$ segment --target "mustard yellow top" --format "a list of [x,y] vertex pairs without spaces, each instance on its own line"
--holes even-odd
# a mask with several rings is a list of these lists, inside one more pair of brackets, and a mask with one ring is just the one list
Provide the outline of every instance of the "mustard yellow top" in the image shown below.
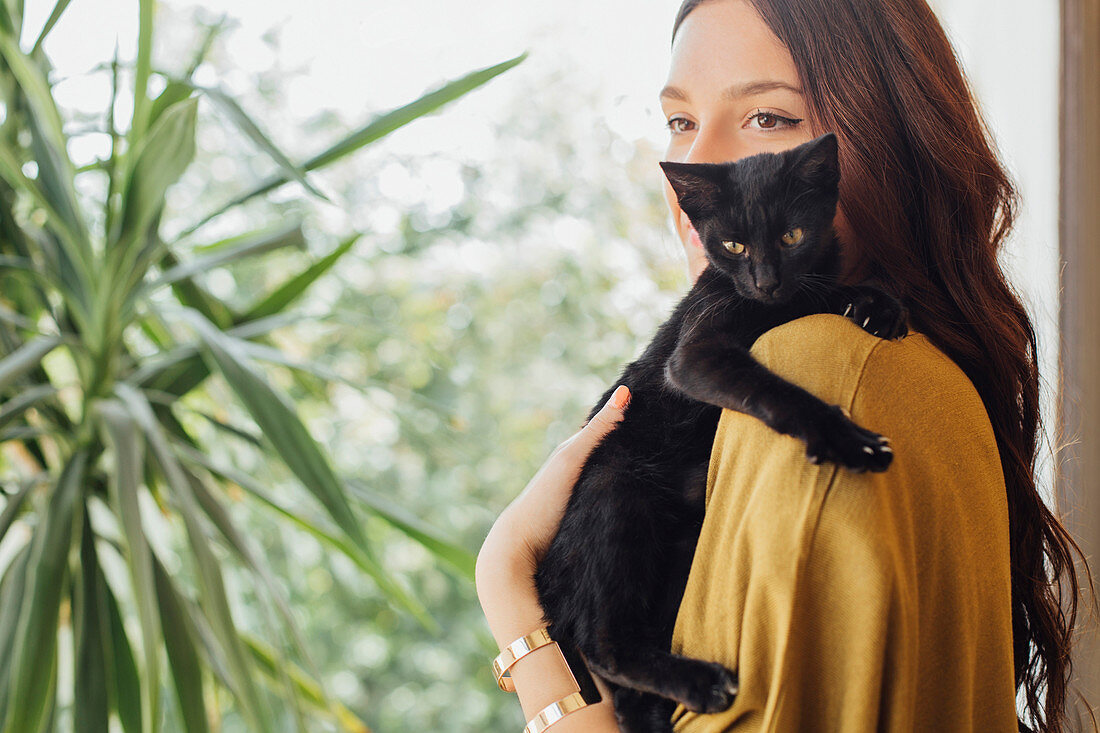
[[896,456],[887,472],[857,474],[831,463],[815,466],[806,459],[803,442],[774,432],[753,417],[727,410],[722,411],[709,464],[706,516],[671,643],[673,652],[720,662],[739,674],[740,692],[730,710],[712,715],[690,713],[679,705],[673,716],[676,733],[783,731],[803,733],[1015,731],[1008,520],[1005,486],[994,435],[981,399],[964,373],[923,335],[912,331],[896,342],[878,339],[838,315],[818,314],[790,322],[761,335],[751,351],[762,364],[827,401],[848,408],[855,423],[889,437]]

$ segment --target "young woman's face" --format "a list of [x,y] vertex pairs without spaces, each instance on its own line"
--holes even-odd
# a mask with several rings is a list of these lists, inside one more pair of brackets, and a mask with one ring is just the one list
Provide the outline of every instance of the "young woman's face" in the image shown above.
[[[669,121],[669,141],[665,159],[680,162],[722,162],[736,160],[756,153],[782,151],[811,140],[820,134],[811,130],[794,63],[788,51],[746,0],[708,0],[691,11],[676,32],[667,84],[659,95],[665,118]],[[689,275],[693,282],[707,265],[702,245],[687,216],[680,209],[674,192],[666,178],[663,191],[687,257]],[[843,228],[842,216],[838,214],[836,225]]]

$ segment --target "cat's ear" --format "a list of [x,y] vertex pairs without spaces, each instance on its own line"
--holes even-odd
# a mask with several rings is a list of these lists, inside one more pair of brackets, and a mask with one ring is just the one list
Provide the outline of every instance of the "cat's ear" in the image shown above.
[[717,205],[722,193],[721,183],[728,178],[728,167],[720,164],[698,163],[681,163],[661,160],[660,165],[676,194],[681,209],[693,220],[713,215],[717,210]]
[[839,181],[838,143],[836,134],[831,132],[799,146],[800,154],[795,158],[794,171],[800,178],[813,185],[823,188],[837,188]]

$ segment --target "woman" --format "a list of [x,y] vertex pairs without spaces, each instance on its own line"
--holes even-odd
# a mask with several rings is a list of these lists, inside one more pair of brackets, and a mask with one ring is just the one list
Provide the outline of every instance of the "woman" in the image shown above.
[[[674,632],[673,651],[722,663],[740,674],[740,694],[726,712],[702,716],[678,708],[672,719],[680,731],[1018,730],[1015,695],[1022,687],[1029,726],[1040,731],[1062,730],[1078,589],[1069,549],[1079,549],[1036,492],[1033,468],[1038,428],[1038,380],[1034,331],[1025,310],[997,265],[996,253],[1014,222],[1018,195],[1000,162],[947,38],[924,0],[685,0],[674,23],[671,73],[660,98],[670,127],[669,161],[716,162],[793,147],[832,130],[839,137],[842,178],[836,227],[844,248],[845,282],[873,279],[903,299],[911,311],[911,334],[896,342],[879,341],[837,315],[809,316],[771,330],[752,349],[759,361],[830,402],[847,407],[857,423],[890,437],[896,456],[890,471],[865,475],[809,464],[796,442],[739,413],[724,410],[712,450],[704,525]],[[560,446],[493,526],[478,557],[477,590],[490,627],[501,647],[541,626],[541,612],[530,575],[554,533],[585,457],[623,414],[611,403]],[[576,688],[560,657],[548,646],[523,656],[510,671],[527,719]],[[571,713],[553,725],[554,733],[618,730],[609,697]],[[706,264],[700,243],[667,183],[664,192],[694,280]],[[1068,618],[1060,609],[1063,573],[1071,585]]]

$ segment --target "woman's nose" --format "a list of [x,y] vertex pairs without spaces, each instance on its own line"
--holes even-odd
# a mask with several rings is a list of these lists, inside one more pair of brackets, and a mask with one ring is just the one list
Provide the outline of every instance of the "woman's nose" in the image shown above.
[[700,130],[696,135],[686,157],[683,162],[696,163],[719,163],[738,160],[750,153],[739,142],[736,135],[732,135],[727,131],[712,125],[709,129]]

